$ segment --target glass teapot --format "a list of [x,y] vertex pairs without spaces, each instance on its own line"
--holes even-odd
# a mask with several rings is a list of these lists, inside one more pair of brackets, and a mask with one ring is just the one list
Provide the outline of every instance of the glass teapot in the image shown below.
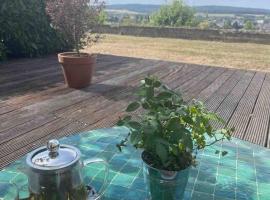
[[[108,165],[105,160],[98,158],[89,159],[82,161],[79,149],[69,145],[59,144],[58,140],[50,140],[46,145],[37,149],[28,154],[26,160],[26,167],[23,171],[28,177],[30,197],[31,200],[92,200],[99,199],[104,192],[107,183],[108,171]],[[105,166],[104,181],[99,193],[98,195],[94,188],[83,183],[82,171],[83,167],[94,163],[103,163]]]

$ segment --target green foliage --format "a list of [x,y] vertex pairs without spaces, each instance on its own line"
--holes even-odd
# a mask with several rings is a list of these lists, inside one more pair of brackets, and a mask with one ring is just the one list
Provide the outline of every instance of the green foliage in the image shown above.
[[61,33],[66,43],[72,46],[80,56],[80,50],[87,45],[90,45],[97,42],[101,37],[97,34],[91,34],[92,28],[100,22],[100,15],[103,10],[104,2],[99,0],[91,1],[93,0],[46,0],[46,9],[47,13],[50,17],[51,23],[53,27]]
[[103,10],[102,10],[99,15],[98,18],[98,24],[103,25],[106,23],[108,17],[107,13]]
[[[130,128],[130,134],[116,146],[121,150],[129,141],[135,148],[140,148],[146,151],[151,158],[151,165],[159,169],[174,170],[181,170],[195,164],[196,156],[197,151],[225,139],[230,139],[233,130],[226,127],[217,131],[210,123],[215,122],[225,125],[225,122],[216,114],[208,111],[201,102],[195,101],[190,104],[185,103],[180,95],[172,90],[162,83],[155,77],[146,77],[141,83],[138,93],[138,100],[128,105],[126,112],[132,112],[140,109],[143,111],[142,115],[127,115],[118,121],[118,125]],[[226,153],[222,153],[224,156]]]
[[200,29],[209,29],[210,28],[210,24],[208,20],[207,20],[200,22],[198,26]]
[[188,26],[193,23],[194,17],[194,10],[190,7],[184,4],[185,3],[181,0],[175,0],[171,3],[173,4],[162,6],[157,12],[153,13],[150,17],[150,21],[153,25],[160,26],[171,26],[175,27],[184,26]]
[[66,47],[63,43],[60,36],[56,32],[50,25],[50,24],[45,11],[45,0],[1,0],[0,9],[0,53],[0,59],[5,57],[5,55],[9,57],[30,57],[42,55],[57,51],[62,48]]
[[223,28],[226,29],[232,29],[232,21],[230,19],[226,19],[224,22]]
[[253,22],[249,20],[245,22],[244,27],[245,30],[254,30],[254,28],[255,28],[253,23],[251,23]]

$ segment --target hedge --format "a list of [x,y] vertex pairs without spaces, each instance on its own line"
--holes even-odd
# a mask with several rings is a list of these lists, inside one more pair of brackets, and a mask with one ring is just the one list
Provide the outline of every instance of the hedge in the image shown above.
[[67,46],[63,41],[58,33],[50,26],[49,19],[45,11],[46,0],[1,0],[0,7],[0,60],[6,57],[30,57],[39,56],[62,50],[66,48]]

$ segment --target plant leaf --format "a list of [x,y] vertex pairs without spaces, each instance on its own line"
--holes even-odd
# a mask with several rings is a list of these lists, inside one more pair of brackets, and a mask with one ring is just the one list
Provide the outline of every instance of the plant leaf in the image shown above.
[[140,104],[137,102],[131,102],[133,103],[129,104],[126,110],[126,112],[132,112],[136,110],[140,107]]
[[136,130],[140,130],[141,128],[141,124],[139,122],[133,121],[129,121],[128,124],[130,127]]
[[166,92],[162,92],[158,94],[156,98],[159,100],[161,100],[166,99],[172,97],[173,94],[170,92],[164,91]]
[[130,136],[130,141],[132,145],[135,145],[139,143],[142,139],[142,135],[137,131],[133,131]]
[[156,153],[159,157],[161,160],[161,161],[163,164],[166,163],[168,155],[168,152],[164,145],[158,142],[156,145]]
[[151,86],[153,84],[153,80],[152,79],[147,77],[146,79],[145,77],[145,81],[146,85]]

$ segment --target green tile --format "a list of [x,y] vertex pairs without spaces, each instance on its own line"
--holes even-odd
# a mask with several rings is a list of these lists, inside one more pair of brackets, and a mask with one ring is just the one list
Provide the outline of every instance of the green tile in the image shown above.
[[256,177],[255,170],[251,169],[247,167],[246,170],[238,170],[237,168],[237,179],[245,181],[256,181]]
[[134,181],[134,177],[132,176],[131,176],[124,174],[121,173],[117,174],[111,182],[112,184],[124,187],[130,187],[133,181]]
[[142,178],[136,178],[133,182],[131,188],[134,189],[144,191],[146,188],[146,184],[145,186],[144,179]]
[[270,199],[270,182],[267,183],[258,183],[258,192],[260,195],[264,195],[267,196],[265,195],[269,196]]
[[112,158],[115,154],[116,153],[112,152],[103,151],[101,152],[100,153],[96,155],[96,157],[101,158],[107,161],[111,160]]
[[228,198],[235,198],[236,194],[235,195],[236,183],[236,179],[232,177],[226,176],[218,175],[217,180],[217,182],[214,195]]
[[244,181],[242,182],[238,180],[237,179],[236,195],[238,199],[257,199],[257,195],[258,191],[257,190],[257,186],[256,182],[250,182]]
[[140,170],[140,168],[131,166],[130,165],[126,165],[121,169],[121,173],[132,176],[137,176]]
[[12,183],[16,183],[16,186],[20,188],[26,185],[28,185],[28,179],[27,175],[23,174],[17,174],[17,176],[16,176],[12,179],[11,180]]
[[231,168],[236,169],[237,165],[237,163],[235,159],[231,159],[230,157],[230,159],[223,157],[225,158],[220,159],[219,165],[222,167],[227,167]]
[[111,182],[117,174],[117,172],[112,171],[111,169],[109,172],[108,178],[108,182]]
[[212,194],[214,193],[215,185],[216,184],[212,184],[208,182],[196,181],[196,183],[194,189],[194,190],[198,192],[202,192]]
[[256,177],[258,182],[261,183],[269,183],[270,178],[270,174],[266,173],[268,174],[257,172],[256,173]]
[[213,199],[213,195],[211,194],[204,193],[200,192],[193,192],[192,196],[192,200],[212,200]]
[[125,196],[123,199],[126,200],[142,200],[147,198],[147,193],[145,192],[140,191],[136,190],[129,190],[129,191]]
[[129,189],[125,187],[123,187],[116,185],[110,185],[106,190],[104,195],[106,200],[106,198],[113,198],[119,200],[123,198],[125,194],[129,192]]
[[202,171],[200,171],[197,179],[200,181],[203,181],[208,182],[214,184],[216,183],[217,177],[216,179],[217,175],[218,174],[206,173]]
[[1,171],[0,174],[0,181],[3,182],[8,182],[13,179],[18,175],[18,173],[6,171]]
[[226,189],[222,186],[221,186],[218,184],[217,183],[216,189],[214,195],[214,196],[226,198],[231,199],[235,199],[236,197],[236,193],[234,188],[230,188],[226,187]]
[[214,196],[214,200],[235,200],[235,198],[229,198],[218,196]]
[[218,174],[220,175],[229,176],[235,178],[236,178],[236,169],[231,168],[223,166],[219,166],[218,169]]

